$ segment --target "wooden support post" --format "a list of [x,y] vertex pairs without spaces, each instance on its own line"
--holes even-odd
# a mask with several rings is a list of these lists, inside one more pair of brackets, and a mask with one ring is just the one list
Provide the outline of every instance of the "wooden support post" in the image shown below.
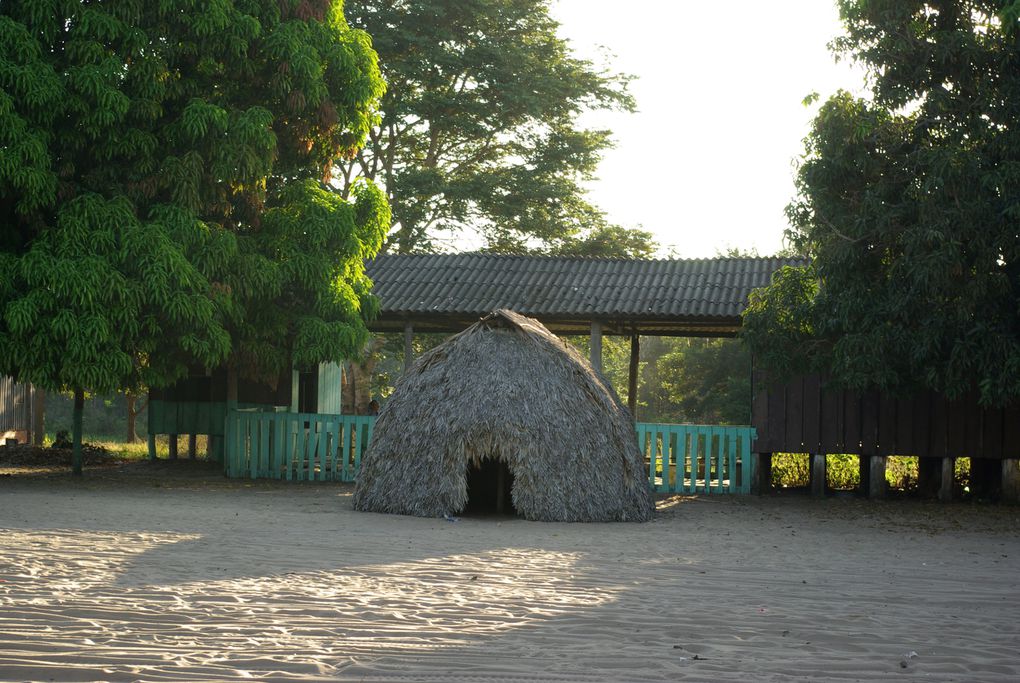
[[168,451],[168,456],[170,460],[176,460],[178,457],[178,434],[169,434]]
[[887,458],[884,456],[870,456],[869,477],[867,487],[867,494],[869,498],[875,499],[884,498],[887,490],[886,471]]
[[1015,503],[1020,503],[1020,460],[1015,459],[1003,459],[1001,465],[1001,502],[1017,504]]
[[506,482],[505,479],[506,468],[502,463],[498,463],[496,499],[496,510],[497,514],[503,514],[505,507],[505,495],[504,491]]
[[995,498],[999,492],[997,484],[1001,483],[1000,479],[1002,466],[1000,462],[992,459],[971,457],[970,474],[970,491],[973,496],[980,498]]
[[156,446],[156,435],[150,431],[147,438],[148,457],[151,462],[157,459]]
[[824,497],[826,492],[826,454],[812,454],[810,457],[810,466],[811,492],[813,497]]
[[953,499],[955,479],[955,458],[949,457],[944,457],[940,459],[940,477],[939,484],[938,499],[943,502],[949,502]]
[[637,419],[636,411],[638,400],[638,378],[640,351],[640,346],[639,335],[635,333],[631,337],[631,345],[628,384],[628,407],[633,419]]
[[602,322],[594,319],[591,323],[590,344],[590,361],[593,368],[601,374],[602,370]]
[[857,490],[857,495],[866,497],[868,494],[868,487],[870,476],[871,458],[865,455],[858,456],[859,482]]
[[764,495],[770,492],[772,488],[772,453],[760,453],[751,455],[751,478],[752,492],[758,495]]
[[404,373],[406,374],[410,369],[413,359],[413,348],[412,344],[413,340],[413,326],[411,322],[406,322],[404,329]]
[[941,464],[940,459],[928,457],[918,457],[918,489],[920,494],[925,497],[934,497],[939,494],[940,484],[940,468]]
[[192,460],[196,459],[197,455],[197,434],[189,434],[188,439],[188,457]]
[[224,449],[224,440],[222,436],[216,435],[207,435],[207,458],[216,462],[221,463],[223,462]]
[[46,392],[44,388],[37,386],[33,386],[32,403],[32,443],[36,446],[43,446],[45,434],[45,402]]

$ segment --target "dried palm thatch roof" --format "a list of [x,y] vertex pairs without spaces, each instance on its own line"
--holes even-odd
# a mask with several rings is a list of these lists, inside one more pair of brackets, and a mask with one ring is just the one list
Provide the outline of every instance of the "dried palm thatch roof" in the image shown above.
[[358,510],[429,516],[459,513],[468,502],[467,473],[471,466],[491,457],[503,461],[513,476],[512,500],[518,514],[528,519],[546,521],[645,521],[652,515],[653,506],[631,418],[610,385],[575,350],[536,321],[507,310],[498,310],[419,358],[400,382],[379,416],[357,480],[354,503]]

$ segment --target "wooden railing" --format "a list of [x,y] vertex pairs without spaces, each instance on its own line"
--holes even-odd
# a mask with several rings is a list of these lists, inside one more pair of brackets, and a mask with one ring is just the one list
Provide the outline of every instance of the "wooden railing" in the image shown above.
[[658,491],[685,493],[750,493],[753,456],[750,445],[755,436],[754,428],[744,426],[721,426],[638,423],[636,427],[639,450],[644,454],[648,467],[650,484]]
[[354,481],[362,458],[371,436],[376,417],[253,411],[229,411],[226,418],[225,471],[227,476],[308,481]]

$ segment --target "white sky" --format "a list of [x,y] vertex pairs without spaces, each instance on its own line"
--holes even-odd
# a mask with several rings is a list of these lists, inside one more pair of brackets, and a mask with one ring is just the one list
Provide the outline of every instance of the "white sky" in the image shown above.
[[841,31],[834,0],[626,0],[553,0],[553,15],[578,55],[604,64],[599,45],[609,49],[612,69],[639,77],[631,85],[640,113],[590,115],[583,120],[583,126],[611,129],[618,144],[602,161],[599,181],[591,185],[591,199],[619,224],[651,231],[666,251],[672,249],[678,257],[709,257],[733,245],[767,255],[781,248],[786,221],[784,209],[794,195],[794,167],[818,104],[808,109],[801,100],[816,90],[823,100],[840,88],[859,93],[863,85],[863,71],[846,62],[836,64],[826,44]]

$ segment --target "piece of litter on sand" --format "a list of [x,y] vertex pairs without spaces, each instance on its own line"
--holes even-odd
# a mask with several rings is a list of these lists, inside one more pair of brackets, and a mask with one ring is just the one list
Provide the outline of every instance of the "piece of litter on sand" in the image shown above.
[[909,660],[919,657],[915,650],[904,654],[900,662],[900,667],[906,669],[909,665]]
[[444,514],[444,519],[451,522],[455,522],[459,521],[459,518],[448,514]]

